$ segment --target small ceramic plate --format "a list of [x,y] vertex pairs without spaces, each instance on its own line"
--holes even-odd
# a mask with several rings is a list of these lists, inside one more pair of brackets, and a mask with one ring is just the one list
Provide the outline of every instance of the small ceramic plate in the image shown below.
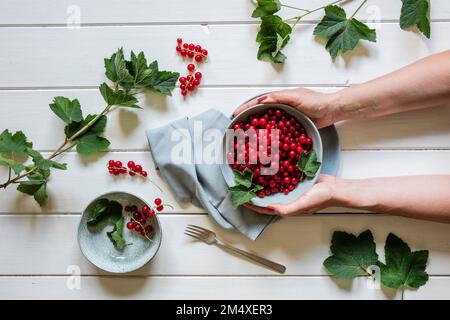
[[123,236],[127,243],[132,243],[121,250],[116,249],[105,232],[113,230],[113,226],[107,226],[101,229],[94,229],[87,226],[88,215],[95,201],[102,198],[119,202],[123,207],[127,206],[136,205],[139,209],[148,204],[141,199],[131,194],[124,192],[113,192],[99,196],[90,203],[84,211],[81,218],[78,229],[78,240],[79,246],[84,256],[93,264],[99,268],[112,273],[124,273],[133,271],[140,268],[150,261],[156,254],[161,244],[162,238],[162,230],[157,215],[149,218],[148,221],[153,227],[154,231],[151,235],[152,242],[138,234],[126,228],[126,224],[129,219],[125,219],[125,224],[123,232]]

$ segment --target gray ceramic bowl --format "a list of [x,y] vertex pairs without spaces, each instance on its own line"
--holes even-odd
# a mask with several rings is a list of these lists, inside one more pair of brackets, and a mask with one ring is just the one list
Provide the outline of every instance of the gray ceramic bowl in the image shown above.
[[151,236],[152,242],[138,234],[129,230],[124,225],[123,236],[126,241],[132,243],[121,250],[116,249],[106,234],[106,232],[112,230],[113,226],[108,226],[101,229],[93,229],[87,227],[88,213],[96,200],[103,198],[121,203],[123,207],[130,205],[136,205],[139,209],[148,204],[143,200],[131,194],[124,192],[112,192],[100,196],[93,200],[91,202],[84,211],[81,218],[78,229],[78,240],[79,246],[84,256],[93,264],[99,268],[112,273],[124,273],[133,271],[140,268],[150,261],[156,254],[161,244],[162,238],[162,232],[160,223],[156,214],[148,220],[155,229]]
[[[318,130],[310,118],[291,106],[283,104],[259,104],[245,110],[232,120],[228,128],[232,128],[236,122],[241,122],[253,114],[260,114],[265,110],[274,108],[284,110],[304,126],[307,134],[313,141],[313,149],[317,152],[318,161],[322,162],[322,156],[323,154],[321,137]],[[280,193],[273,194],[262,198],[255,198],[251,200],[252,204],[263,207],[276,203],[287,203],[293,201],[312,187],[315,183],[320,173],[320,170],[313,179],[306,179],[302,182],[297,184],[296,188],[287,195]],[[229,187],[235,185],[233,172],[226,158],[227,150],[226,139],[224,135],[223,142],[223,159],[221,167],[223,176]]]

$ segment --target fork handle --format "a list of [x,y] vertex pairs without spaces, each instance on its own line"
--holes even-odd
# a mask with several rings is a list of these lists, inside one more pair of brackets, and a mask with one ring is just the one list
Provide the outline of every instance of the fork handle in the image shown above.
[[283,274],[286,270],[286,267],[282,265],[269,260],[251,253],[237,248],[230,245],[226,243],[219,241],[221,242],[217,242],[217,245],[224,248],[234,252],[249,259],[265,266],[275,271]]

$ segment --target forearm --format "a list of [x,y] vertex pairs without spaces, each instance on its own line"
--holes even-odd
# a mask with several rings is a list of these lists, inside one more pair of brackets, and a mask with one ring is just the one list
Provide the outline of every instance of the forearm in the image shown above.
[[450,101],[450,50],[439,54],[433,55],[414,63],[394,72],[368,82],[347,88],[336,93],[333,97],[333,101],[336,121],[359,118],[368,118],[406,111],[436,106]]
[[400,177],[378,178],[358,180],[336,180],[336,189],[334,197],[335,205],[351,208],[368,210],[374,212],[391,214],[414,218],[450,223],[450,175],[431,175],[427,176],[412,176]]

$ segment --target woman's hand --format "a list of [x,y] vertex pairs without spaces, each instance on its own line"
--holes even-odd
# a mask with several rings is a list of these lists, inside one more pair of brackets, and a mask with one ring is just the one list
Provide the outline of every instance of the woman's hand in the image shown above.
[[322,93],[303,88],[297,88],[288,90],[276,91],[270,93],[254,99],[236,109],[233,116],[235,116],[251,106],[261,103],[279,103],[291,105],[311,118],[319,129],[320,128],[332,125],[335,121],[335,110],[332,106],[332,94]]
[[336,187],[336,177],[323,174],[318,177],[316,184],[308,191],[292,202],[285,204],[274,204],[269,207],[260,207],[249,204],[244,205],[249,208],[260,213],[284,216],[291,216],[305,214],[311,214],[326,208],[338,204],[335,199]]

